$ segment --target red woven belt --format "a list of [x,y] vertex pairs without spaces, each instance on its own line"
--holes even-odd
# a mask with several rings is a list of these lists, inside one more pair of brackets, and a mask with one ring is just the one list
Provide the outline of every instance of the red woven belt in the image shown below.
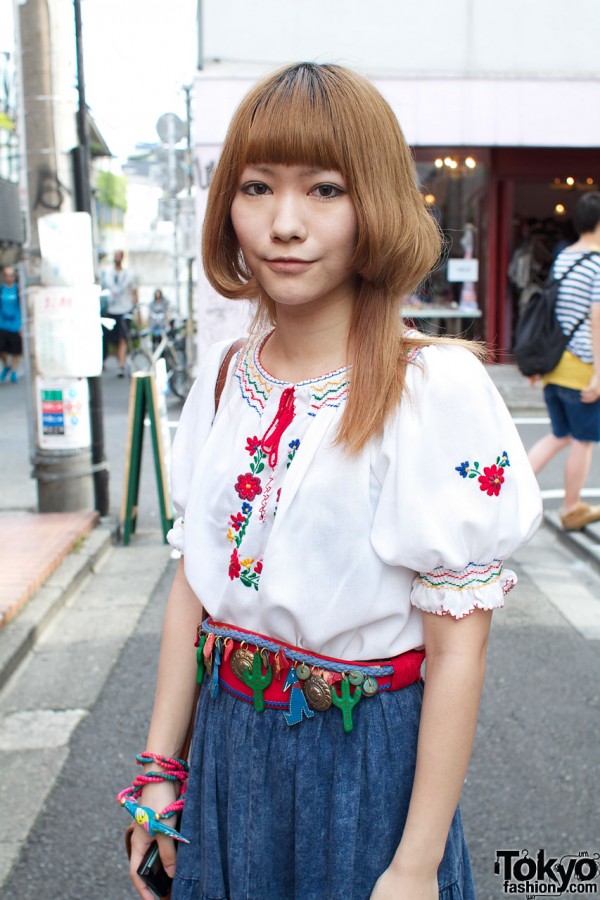
[[[402,689],[419,680],[421,667],[425,655],[423,650],[412,650],[390,659],[378,661],[351,661],[332,658],[243,629],[208,619],[202,624],[198,644],[199,677],[206,665],[213,694],[220,688],[248,703],[253,703],[258,712],[265,708],[285,710],[288,724],[296,724],[299,709],[304,716],[311,717],[314,710],[323,711],[333,704],[344,712],[344,728],[351,731],[351,715],[346,713],[363,697],[367,698],[377,693]],[[299,688],[305,699],[295,696]]]

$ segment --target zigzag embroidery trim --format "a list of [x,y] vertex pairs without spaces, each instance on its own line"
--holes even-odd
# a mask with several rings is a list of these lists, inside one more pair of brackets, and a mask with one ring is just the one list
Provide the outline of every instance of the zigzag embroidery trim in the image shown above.
[[247,348],[246,352],[240,361],[235,373],[240,385],[241,392],[248,405],[261,414],[265,407],[268,399],[271,387],[259,368],[253,362],[258,351],[259,341],[255,341],[253,345]]
[[500,579],[503,569],[503,561],[494,559],[491,564],[481,564],[471,563],[463,570],[455,570],[447,569],[441,566],[428,573],[419,573],[418,582],[426,588],[437,590],[453,590],[457,591],[471,589],[488,585]]
[[[272,386],[289,384],[269,375],[261,366],[259,356],[260,350],[268,335],[257,338],[248,348],[239,362],[235,374],[239,381],[241,394],[248,404],[260,414],[264,411]],[[346,367],[316,379],[309,379],[298,383],[294,387],[308,387],[311,395],[311,405],[308,414],[314,416],[318,410],[326,406],[339,407],[347,397],[349,381]]]
[[318,410],[326,406],[339,407],[344,400],[346,400],[348,394],[349,380],[344,372],[337,380],[329,379],[323,385],[314,383],[311,389],[311,410],[308,414],[314,416]]

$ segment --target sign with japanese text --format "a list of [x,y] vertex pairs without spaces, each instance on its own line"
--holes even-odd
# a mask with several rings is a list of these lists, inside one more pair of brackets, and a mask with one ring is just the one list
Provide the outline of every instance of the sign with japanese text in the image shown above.
[[447,261],[447,278],[448,282],[477,282],[479,277],[479,259],[452,258]]
[[100,320],[100,287],[92,284],[75,287],[38,287],[31,290],[31,307],[33,315],[33,329],[38,375],[50,377],[92,377],[100,375],[102,368],[102,334]]
[[67,450],[89,448],[91,441],[89,411],[89,394],[88,383],[85,378],[73,379],[38,378],[35,389],[38,436],[38,446],[43,449],[62,449]]

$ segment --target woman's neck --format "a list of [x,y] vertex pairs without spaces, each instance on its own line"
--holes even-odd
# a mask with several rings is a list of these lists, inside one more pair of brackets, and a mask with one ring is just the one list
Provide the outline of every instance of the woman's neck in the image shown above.
[[276,328],[261,349],[261,363],[270,374],[283,381],[296,382],[320,376],[350,364],[348,343],[352,310],[342,305],[321,311],[316,315],[300,309],[278,309]]

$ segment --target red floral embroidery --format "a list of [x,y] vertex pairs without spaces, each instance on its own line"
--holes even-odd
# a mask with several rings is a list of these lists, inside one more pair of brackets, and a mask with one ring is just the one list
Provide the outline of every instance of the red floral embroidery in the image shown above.
[[[263,495],[259,510],[259,522],[264,523],[266,519],[266,511],[272,489],[273,475],[270,475],[265,484],[264,489],[259,474],[264,471],[266,454],[258,437],[252,435],[246,439],[246,449],[252,457],[249,467],[250,471],[238,476],[235,489],[242,501],[241,510],[229,515],[226,539],[233,547],[229,563],[229,576],[231,580],[239,579],[241,584],[258,590],[260,577],[263,569],[263,560],[249,557],[238,558],[253,511],[252,503],[258,495]],[[301,443],[297,439],[290,442],[287,466],[289,467]],[[279,488],[273,515],[275,515],[281,489]]]
[[242,499],[250,501],[254,500],[256,496],[262,492],[261,482],[259,478],[250,473],[246,473],[242,475],[239,475],[235,486],[235,489],[240,497]]
[[478,478],[481,491],[487,492],[488,496],[498,496],[504,480],[504,472],[502,468],[492,464],[490,467],[484,467],[484,474]]
[[241,528],[245,521],[245,517],[240,513],[236,513],[235,515],[231,515],[230,518],[232,527],[237,531]]
[[261,446],[261,439],[256,436],[247,438],[246,451],[250,453],[253,456]]
[[488,496],[499,496],[505,477],[505,469],[510,467],[510,463],[507,452],[503,451],[496,459],[496,463],[488,467],[483,467],[483,474],[481,473],[480,462],[474,461],[472,467],[467,459],[454,468],[463,479],[473,479],[477,477],[482,492],[486,492]]
[[232,581],[235,578],[239,578],[241,570],[241,567],[238,555],[237,548],[234,548],[231,555],[229,567],[229,576]]

